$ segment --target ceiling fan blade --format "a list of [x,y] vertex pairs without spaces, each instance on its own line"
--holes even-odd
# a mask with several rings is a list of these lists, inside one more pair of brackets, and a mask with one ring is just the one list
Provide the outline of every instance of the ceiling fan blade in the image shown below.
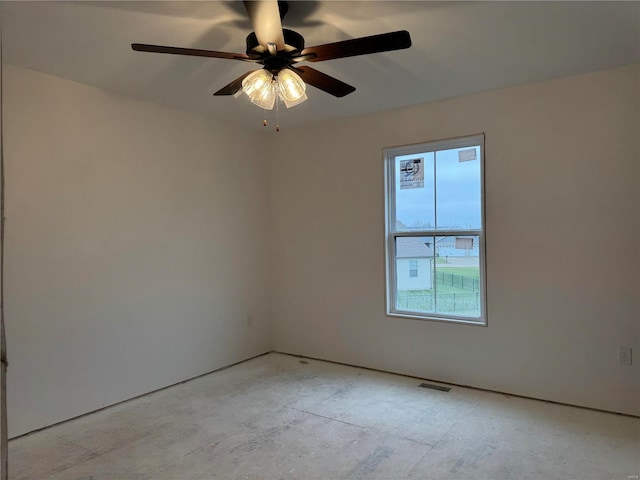
[[246,76],[247,76],[255,71],[250,70],[230,83],[213,94],[215,96],[233,95],[242,89],[242,82]]
[[270,43],[275,44],[278,51],[285,49],[285,44],[278,4],[277,0],[261,0],[257,1],[243,1],[255,33],[259,43],[267,50]]
[[230,59],[246,61],[253,61],[250,57],[245,54],[237,53],[222,52],[207,50],[173,47],[134,43],[131,45],[133,50],[147,52],[171,54],[192,56],[218,58]]
[[411,45],[411,39],[408,31],[397,31],[327,44],[306,48],[299,54],[302,56],[315,54],[315,56],[305,60],[311,62],[315,62],[348,57],[409,48]]
[[355,87],[347,84],[335,78],[325,74],[311,67],[305,66],[292,68],[302,78],[304,82],[309,84],[325,92],[337,97],[343,97],[355,91]]

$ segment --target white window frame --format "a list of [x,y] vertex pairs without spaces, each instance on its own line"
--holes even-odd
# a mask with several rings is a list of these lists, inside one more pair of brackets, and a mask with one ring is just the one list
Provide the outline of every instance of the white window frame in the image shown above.
[[[484,163],[484,134],[396,147],[391,147],[383,149],[385,179],[385,239],[386,273],[386,316],[449,322],[482,326],[487,326],[486,275],[485,222]],[[442,150],[470,147],[480,145],[480,181],[481,203],[481,229],[463,230],[439,230],[435,229],[415,231],[397,232],[391,227],[396,225],[395,208],[396,193],[395,188],[395,157],[434,152]],[[444,314],[402,310],[396,308],[397,290],[396,254],[395,247],[397,238],[415,236],[479,236],[480,304],[480,317],[472,317],[457,315],[449,313]]]

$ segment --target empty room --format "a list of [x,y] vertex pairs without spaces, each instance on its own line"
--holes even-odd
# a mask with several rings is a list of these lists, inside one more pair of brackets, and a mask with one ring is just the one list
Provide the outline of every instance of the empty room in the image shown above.
[[640,2],[274,1],[1,1],[2,310],[0,480],[223,480],[638,479],[640,475]]

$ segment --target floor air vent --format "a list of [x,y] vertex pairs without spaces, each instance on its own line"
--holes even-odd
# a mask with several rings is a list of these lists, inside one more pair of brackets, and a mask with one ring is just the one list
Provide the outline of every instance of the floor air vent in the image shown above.
[[420,383],[419,387],[431,389],[445,392],[449,392],[451,389],[450,387],[446,387],[438,385],[426,383]]

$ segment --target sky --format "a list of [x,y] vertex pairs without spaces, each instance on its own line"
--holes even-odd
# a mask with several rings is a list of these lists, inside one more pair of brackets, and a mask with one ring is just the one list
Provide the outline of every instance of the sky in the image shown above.
[[[395,218],[408,227],[429,226],[439,229],[481,229],[481,194],[480,147],[466,147],[454,149],[400,156],[395,158],[396,201]],[[402,160],[423,158],[421,164],[411,164],[424,169],[423,173],[401,172]],[[421,173],[424,179],[423,186],[416,188],[401,188],[401,177],[408,180],[419,178]]]

